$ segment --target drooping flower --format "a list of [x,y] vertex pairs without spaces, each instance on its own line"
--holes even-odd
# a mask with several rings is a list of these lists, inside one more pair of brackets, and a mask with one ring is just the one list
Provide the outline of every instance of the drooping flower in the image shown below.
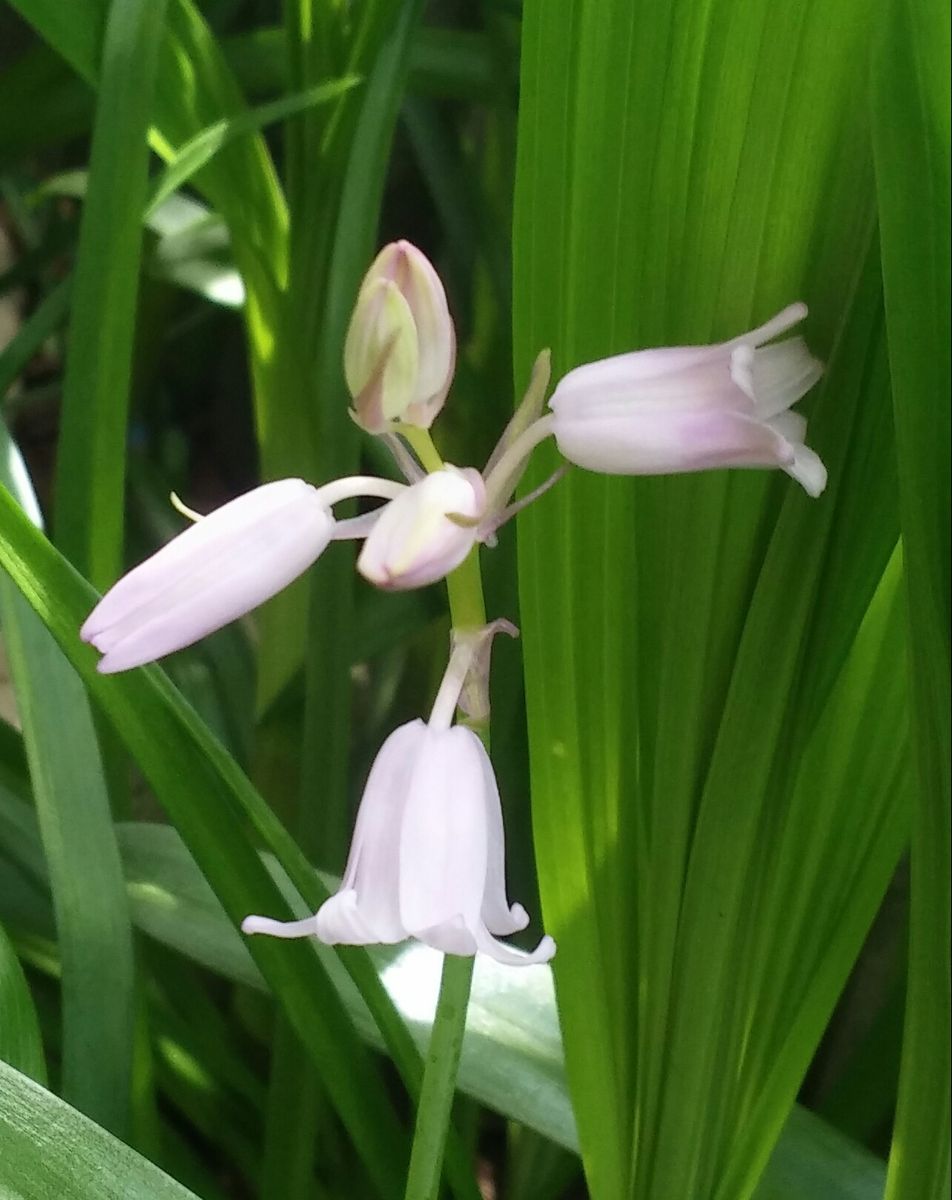
[[799,336],[766,346],[768,341],[805,319],[807,306],[795,303],[760,327],[722,344],[642,350],[574,368],[559,382],[549,402],[551,416],[542,419],[539,433],[552,432],[563,456],[576,465],[607,474],[661,474],[741,467],[779,467],[797,480],[811,496],[819,496],[826,484],[826,470],[818,456],[805,445],[806,420],[789,409],[820,379],[823,368]]
[[548,352],[538,357],[525,399],[510,422],[482,473],[473,468],[458,468],[448,463],[426,475],[395,435],[384,435],[410,486],[382,510],[359,555],[357,569],[374,585],[389,590],[416,588],[442,578],[459,565],[476,542],[494,545],[497,528],[555,483],[565,471],[563,466],[530,494],[513,503],[508,502],[524,471],[530,454],[539,439],[534,429],[544,424],[537,418],[542,406],[549,373]]
[[[485,507],[485,489],[481,475],[473,468],[461,470],[447,464],[443,469],[424,476],[385,506],[363,545],[356,567],[370,582],[383,589],[406,589],[420,587],[442,578],[461,563],[476,541],[479,521]],[[467,519],[471,524],[462,524],[453,517]]]
[[496,939],[526,928],[529,918],[522,906],[508,903],[505,886],[504,833],[500,800],[491,762],[477,735],[468,727],[450,724],[473,651],[470,645],[455,650],[428,724],[418,719],[398,728],[385,741],[374,762],[360,805],[351,848],[340,889],[310,918],[285,923],[256,915],[242,921],[242,931],[288,938],[315,936],[327,944],[393,944],[412,936],[445,953],[468,956],[480,951],[507,965],[525,965],[548,961],[555,952],[555,943],[546,935],[530,955],[514,949]]
[[361,286],[347,335],[344,353],[345,377],[353,399],[356,421],[370,433],[386,432],[396,421],[428,429],[445,402],[453,376],[456,351],[455,331],[440,278],[425,254],[403,239],[385,246],[372,264]]
[[388,481],[356,477],[316,488],[299,479],[286,479],[262,485],[201,518],[117,582],[93,610],[81,628],[80,636],[103,654],[97,668],[104,675],[152,662],[187,646],[265,602],[301,574],[318,558],[332,538],[366,532],[367,523],[335,522],[330,506],[339,500],[361,494],[391,499],[404,488]]

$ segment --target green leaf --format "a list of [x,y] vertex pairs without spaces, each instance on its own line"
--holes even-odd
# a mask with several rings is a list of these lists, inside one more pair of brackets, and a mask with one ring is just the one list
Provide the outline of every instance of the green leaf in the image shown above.
[[0,1037],[0,1060],[43,1085],[46,1081],[46,1069],[39,1023],[27,982],[14,949],[1,923],[0,925]]
[[942,3],[928,0],[913,4],[889,2],[874,62],[874,143],[890,366],[892,373],[902,529],[906,567],[912,692],[919,788],[915,809],[910,865],[911,895],[908,991],[899,1099],[887,1194],[891,1200],[937,1200],[950,1194],[950,939],[952,811],[950,693],[950,399],[950,108],[948,8]]
[[42,301],[28,320],[17,332],[0,353],[0,397],[5,396],[9,388],[18,377],[49,336],[56,331],[65,319],[70,304],[70,280],[65,278]]
[[0,1161],[0,1194],[7,1200],[196,1200],[192,1193],[88,1119],[18,1071],[0,1061],[0,1144],[4,1148]]
[[[46,629],[5,573],[0,574],[0,610],[19,713],[22,721],[35,803],[51,878],[58,938],[63,964],[63,1013],[62,1092],[70,1102],[120,1136],[128,1133],[132,1062],[134,965],[131,926],[94,722],[83,686]],[[0,425],[0,482],[18,492],[22,506],[37,519],[36,501],[18,453]]]
[[881,1161],[844,1137],[808,1110],[797,1106],[792,1112],[755,1195],[755,1200],[861,1200],[881,1200],[884,1184],[884,1165]]
[[51,48],[41,43],[32,46],[13,62],[5,65],[0,77],[0,111],[9,116],[0,126],[0,162],[6,170],[18,160],[35,155],[47,146],[58,144],[88,132],[92,121],[93,99],[90,90]]
[[146,220],[175,191],[189,181],[194,174],[207,165],[217,153],[235,139],[299,112],[334,100],[361,82],[357,76],[345,76],[292,94],[228,118],[224,118],[199,132],[178,148],[154,186],[146,208]]
[[113,581],[122,563],[126,430],[142,238],[141,215],[147,190],[148,134],[166,5],[165,0],[114,0],[105,28],[89,172],[76,261],[57,462],[56,539],[79,570],[101,587]]
[[[250,346],[263,474],[271,478],[297,474],[313,476],[314,435],[306,405],[287,401],[301,389],[304,372],[297,369],[294,347],[281,340],[281,354],[274,353],[282,322],[289,261],[287,205],[261,133],[250,133],[227,144],[194,176],[194,184],[229,226],[237,266],[249,298],[245,313]],[[246,106],[220,48],[192,0],[169,0],[167,25],[161,42],[151,143],[167,161],[196,134],[229,116],[246,112]],[[16,0],[15,7],[85,80],[97,86],[105,0],[79,0],[64,7],[55,0]]]
[[[813,504],[785,479],[749,471],[667,479],[605,480],[577,471],[520,519],[519,564],[536,847],[545,922],[560,946],[554,963],[570,1083],[592,1197],[748,1196],[807,1067],[900,848],[907,794],[901,786],[874,792],[883,823],[850,843],[867,799],[840,780],[810,822],[804,762],[820,752],[818,718],[838,686],[897,539],[895,479],[878,273],[864,69],[871,23],[863,1],[734,4],[729,0],[671,6],[578,0],[570,5],[525,4],[514,236],[514,334],[517,394],[539,349],[552,346],[556,372],[627,349],[717,341],[751,327],[796,298],[811,304],[807,340],[829,363],[827,382],[803,407],[813,415],[810,438],[831,469],[829,492]],[[877,725],[875,696],[858,687],[839,697],[850,722],[833,761],[849,761]],[[819,872],[802,895],[792,875],[773,891],[766,863],[821,862],[847,836],[833,880]],[[816,977],[796,953],[815,929],[835,929],[844,925]],[[774,971],[798,999],[792,1027],[778,1021]],[[901,739],[887,765],[899,784],[904,777]],[[885,653],[894,674],[902,640],[891,631]],[[542,454],[534,483],[555,463]]]

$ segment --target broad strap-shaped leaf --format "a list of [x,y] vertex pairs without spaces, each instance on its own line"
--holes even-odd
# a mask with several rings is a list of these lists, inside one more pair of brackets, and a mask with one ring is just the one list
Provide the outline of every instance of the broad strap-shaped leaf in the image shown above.
[[0,1061],[0,1192],[6,1200],[196,1200],[193,1194],[148,1161],[27,1076]]
[[901,519],[906,568],[912,695],[919,784],[910,861],[911,895],[908,991],[900,1093],[888,1192],[889,1200],[937,1200],[950,1189],[950,907],[952,821],[950,675],[950,445],[952,441],[950,347],[950,146],[949,13],[942,0],[890,1],[875,56],[873,79],[874,144],[890,365],[894,399]]
[[[830,365],[829,383],[803,405],[814,417],[809,438],[832,467],[830,491],[813,505],[784,480],[753,471],[631,481],[575,473],[523,517],[518,539],[537,858],[545,918],[561,948],[554,965],[565,1034],[567,1065],[591,1195],[658,1200],[716,1190],[740,1132],[737,1114],[716,1101],[739,1066],[728,1054],[742,1010],[750,1023],[775,1004],[765,981],[740,1004],[733,990],[744,930],[782,959],[788,951],[740,898],[761,863],[771,820],[779,821],[815,719],[834,688],[896,542],[897,520],[874,228],[866,78],[872,8],[863,0],[694,4],[579,0],[565,5],[526,3],[514,237],[514,333],[517,383],[540,348],[552,346],[556,372],[631,348],[708,342],[738,334],[797,298],[809,303],[808,342]],[[855,799],[840,789],[811,833],[810,853],[853,817]],[[872,902],[885,857],[856,850]],[[796,1070],[805,1070],[820,1030],[814,1024],[795,1047]],[[834,973],[845,979],[856,947],[838,948]],[[838,893],[818,891],[834,917]],[[765,1128],[756,1155],[770,1151]],[[751,1088],[767,1086],[767,1065]]]

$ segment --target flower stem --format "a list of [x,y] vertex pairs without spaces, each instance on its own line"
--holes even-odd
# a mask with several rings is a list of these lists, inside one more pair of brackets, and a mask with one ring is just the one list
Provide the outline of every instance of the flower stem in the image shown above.
[[455,1089],[474,965],[474,958],[445,955],[438,1002],[424,1069],[405,1195],[406,1200],[437,1200],[440,1183],[445,1145]]
[[403,436],[417,456],[424,469],[429,473],[443,469],[443,461],[434,444],[428,430],[409,425],[401,425],[398,432]]
[[[455,1090],[475,958],[445,955],[439,994],[419,1099],[405,1195],[405,1200],[437,1200],[446,1140]],[[467,558],[447,579],[451,623],[454,630],[477,628],[486,624],[485,609],[478,546],[474,546]],[[441,461],[426,431],[415,431],[412,446],[428,470],[440,469]],[[488,723],[476,731],[488,745]]]

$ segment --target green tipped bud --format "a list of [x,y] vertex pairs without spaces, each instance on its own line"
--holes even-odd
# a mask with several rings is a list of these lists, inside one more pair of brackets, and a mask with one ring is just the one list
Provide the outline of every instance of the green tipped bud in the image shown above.
[[455,332],[442,283],[428,258],[409,242],[403,240],[387,245],[375,259],[361,286],[345,343],[344,360],[346,381],[353,399],[357,422],[370,433],[384,433],[398,422],[428,429],[445,402],[454,371],[456,347]]

